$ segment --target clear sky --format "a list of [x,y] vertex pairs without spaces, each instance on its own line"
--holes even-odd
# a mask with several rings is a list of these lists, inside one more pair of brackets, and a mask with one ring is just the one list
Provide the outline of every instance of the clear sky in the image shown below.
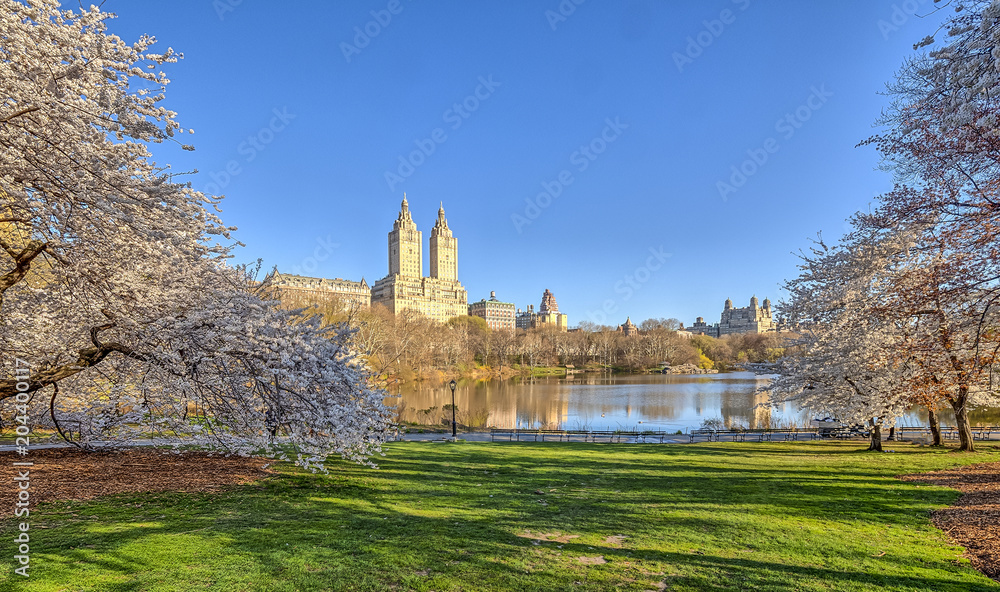
[[199,170],[188,177],[196,188],[226,195],[223,219],[239,228],[239,261],[263,260],[285,272],[373,282],[387,273],[387,238],[404,192],[426,246],[440,200],[459,243],[459,275],[473,302],[496,290],[499,299],[538,307],[543,290],[551,288],[572,326],[582,320],[611,323],[673,316],[690,325],[698,315],[716,323],[727,296],[743,307],[752,295],[780,300],[780,282],[796,274],[795,252],[819,232],[832,239],[842,235],[846,219],[892,185],[871,148],[855,146],[870,135],[887,98],[879,94],[917,42],[941,21],[930,0],[844,2],[717,0],[695,2],[566,0],[520,1],[399,0],[268,2],[249,0],[107,0],[103,8],[118,14],[110,29],[129,41],[146,32],[186,56],[166,70],[171,79],[165,103],[194,134],[194,153],[171,144],[155,147],[156,159],[180,171]]

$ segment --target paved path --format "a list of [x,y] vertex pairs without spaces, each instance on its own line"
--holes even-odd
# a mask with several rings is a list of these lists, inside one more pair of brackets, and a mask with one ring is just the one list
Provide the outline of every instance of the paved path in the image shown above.
[[[442,442],[451,438],[451,433],[404,433],[399,436],[398,441]],[[487,442],[491,441],[491,433],[481,432],[472,432],[468,433],[458,433],[458,439],[468,441]],[[663,443],[688,443],[688,435],[664,438]],[[521,442],[534,442],[532,432],[523,432]],[[623,438],[621,443],[636,443],[636,438]],[[558,441],[554,435],[547,435],[546,443]],[[507,437],[500,436],[494,441],[499,442],[508,442]],[[598,444],[606,444],[609,442],[598,440]],[[659,443],[659,438],[657,434],[655,443]],[[581,442],[582,440],[577,439],[573,442]],[[518,440],[509,440],[514,443]],[[644,443],[640,437],[640,443]]]
[[[451,438],[451,433],[411,433],[401,433],[396,441],[445,442]],[[458,432],[458,439],[466,441],[487,442],[491,441],[491,435],[486,432],[476,432],[464,433]],[[883,445],[890,445],[894,442],[904,442],[927,443],[929,436],[922,436],[914,437],[907,435],[904,439],[888,440],[883,437]],[[668,444],[691,444],[688,434],[666,436],[661,443]],[[622,438],[621,443],[625,444],[644,443],[660,443],[658,434],[647,439],[634,437]],[[989,438],[981,439],[977,437],[976,442],[995,442],[1000,441],[1000,433],[991,433]],[[521,434],[520,442],[534,442],[533,432],[526,431]],[[781,437],[776,437],[773,441],[779,442],[790,441],[825,441],[828,439],[810,439],[786,440]],[[510,440],[504,435],[498,435],[495,442],[518,442],[518,440]],[[557,435],[546,435],[546,443],[559,442]],[[957,445],[958,439],[944,439],[946,447],[950,442]],[[598,439],[596,444],[608,444],[606,440]],[[855,439],[867,442],[868,437]],[[584,441],[577,438],[570,441],[577,442]],[[727,439],[722,442],[737,441]],[[703,442],[707,440],[699,440],[695,443]],[[749,442],[757,440],[746,440]]]
[[[396,441],[437,442],[445,442],[451,438],[451,433],[402,433]],[[487,432],[458,433],[459,441],[482,442],[491,442],[491,435]],[[72,445],[62,442],[32,444],[29,448],[29,455],[31,450],[69,447]],[[677,435],[664,438],[663,444],[686,444],[690,443],[688,435]],[[622,439],[621,443],[625,444],[644,443],[660,443],[657,435],[654,440],[645,440],[633,437]],[[13,452],[18,448],[12,444],[0,444],[0,452]],[[155,444],[152,440],[137,440],[131,444],[137,446],[151,446]],[[534,442],[531,432],[523,432],[521,442]],[[1000,434],[992,434],[988,441],[1000,441]],[[507,437],[497,437],[496,442],[508,442]],[[552,436],[544,441],[547,443],[559,441]],[[957,440],[946,440],[946,445],[953,442],[957,444]],[[596,444],[606,444],[609,442],[598,440]],[[883,440],[884,445],[890,444],[894,441]],[[910,437],[900,442],[913,440]],[[820,440],[801,440],[805,441],[822,441]],[[582,440],[572,440],[577,443]],[[977,439],[977,442],[985,441]],[[99,442],[94,444],[100,446]]]

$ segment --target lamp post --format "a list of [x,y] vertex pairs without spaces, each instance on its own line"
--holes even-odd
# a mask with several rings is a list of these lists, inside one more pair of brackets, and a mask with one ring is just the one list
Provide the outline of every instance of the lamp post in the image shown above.
[[452,432],[453,440],[457,440],[456,416],[455,397],[455,391],[457,384],[455,380],[451,380],[449,384],[451,390],[452,398]]

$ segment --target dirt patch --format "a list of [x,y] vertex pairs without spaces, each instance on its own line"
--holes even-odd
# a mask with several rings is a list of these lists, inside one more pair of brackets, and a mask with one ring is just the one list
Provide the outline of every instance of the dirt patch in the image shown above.
[[595,565],[608,563],[603,556],[594,556],[592,557],[582,556],[578,558],[578,559],[581,564],[588,565]]
[[966,548],[966,554],[975,568],[991,578],[1000,581],[1000,463],[984,463],[947,470],[920,474],[901,476],[902,480],[948,487],[961,491],[963,495],[950,507],[932,513],[932,522],[947,534],[952,541]]
[[576,535],[562,534],[557,532],[549,533],[543,533],[527,531],[516,535],[520,537],[532,539],[539,541],[552,542],[566,543],[573,539],[580,538],[580,535]]
[[[30,451],[28,456],[22,457],[12,452],[0,453],[0,481],[9,484],[23,467],[14,467],[12,462],[29,461],[35,464],[30,469],[30,505],[59,500],[85,500],[112,494],[160,491],[201,492],[217,491],[228,486],[256,481],[274,473],[264,467],[269,461],[258,458],[228,457],[195,452],[176,454],[149,449],[138,449],[89,453],[72,449],[42,449]],[[15,487],[2,487],[0,491],[0,501],[4,517],[13,516]]]

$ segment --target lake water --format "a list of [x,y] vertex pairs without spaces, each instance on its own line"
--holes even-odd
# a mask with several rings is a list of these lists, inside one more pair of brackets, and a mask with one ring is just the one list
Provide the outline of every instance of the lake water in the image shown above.
[[[731,373],[708,375],[615,375],[587,373],[561,378],[497,381],[462,381],[457,387],[455,397],[459,423],[476,427],[615,430],[686,430],[701,427],[705,420],[719,418],[728,425],[749,428],[807,427],[812,415],[787,404],[775,408],[767,404],[767,396],[756,392],[758,386],[766,386],[769,378],[748,373]],[[390,390],[399,395],[386,401],[397,409],[399,420],[426,425],[436,425],[451,419],[451,392],[447,385],[414,384]],[[972,419],[993,425],[1000,425],[1000,412],[993,410],[972,414]],[[926,425],[926,412],[914,411],[898,425]],[[944,424],[953,425],[950,414],[941,416]]]

